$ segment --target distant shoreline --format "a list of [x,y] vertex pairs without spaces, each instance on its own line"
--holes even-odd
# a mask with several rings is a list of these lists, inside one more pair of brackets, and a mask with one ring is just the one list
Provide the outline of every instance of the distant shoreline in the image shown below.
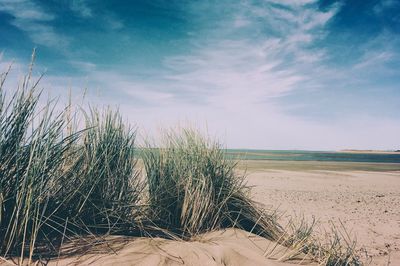
[[227,150],[226,152],[229,158],[237,158],[243,160],[267,160],[280,161],[278,160],[287,161],[322,161],[326,162],[330,161],[335,162],[354,162],[377,163],[395,163],[400,164],[400,152],[398,152],[387,150],[359,150],[348,149],[340,151],[293,151],[285,150],[281,151],[273,150]]
[[400,154],[400,150],[387,151],[383,150],[364,150],[348,149],[344,149],[337,152],[346,153],[355,153],[372,154]]

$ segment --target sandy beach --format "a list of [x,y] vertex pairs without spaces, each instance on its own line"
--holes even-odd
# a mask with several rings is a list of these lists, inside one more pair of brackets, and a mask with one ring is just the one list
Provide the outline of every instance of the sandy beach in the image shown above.
[[[283,227],[292,219],[298,222],[303,218],[309,222],[316,220],[314,235],[323,238],[331,229],[333,224],[343,233],[348,233],[351,239],[357,241],[357,248],[363,262],[367,265],[400,265],[400,259],[400,182],[400,171],[391,170],[394,166],[390,165],[387,171],[360,171],[348,170],[355,165],[330,164],[330,168],[337,170],[316,170],[310,164],[299,164],[288,162],[271,165],[271,162],[257,162],[257,168],[252,161],[243,162],[242,168],[247,164],[247,179],[248,185],[252,186],[252,198],[272,210],[277,209]],[[266,260],[266,251],[271,245],[270,241],[239,230],[229,230],[206,234],[197,241],[187,242],[156,239],[128,239],[127,244],[115,254],[111,254],[104,256],[95,256],[91,255],[60,261],[61,265],[66,265],[71,263],[105,265],[134,262],[138,265],[181,265],[185,264],[194,265],[291,265],[300,261],[278,262],[279,252]],[[312,264],[310,260],[304,260],[303,264]],[[287,252],[283,252],[284,248],[280,246],[281,256]],[[359,168],[364,169],[369,167],[361,164]]]
[[400,171],[394,171],[379,172],[373,171],[339,171],[307,170],[299,171],[250,169],[248,173],[248,184],[252,186],[253,198],[271,208],[277,208],[281,214],[283,224],[292,218],[304,216],[308,221],[312,221],[314,216],[317,221],[316,231],[322,235],[325,230],[329,231],[331,222],[340,227],[341,221],[348,232],[356,240],[364,261],[373,265],[400,265]]
[[[239,167],[239,173],[246,168],[247,182],[252,188],[251,197],[268,209],[277,211],[280,223],[285,227],[290,220],[298,221],[303,218],[310,223],[315,218],[314,235],[322,240],[334,224],[340,232],[348,234],[350,238],[357,241],[357,250],[364,265],[400,265],[400,183],[400,171],[393,171],[398,165],[381,165],[373,171],[364,171],[375,165],[332,163],[303,163],[260,161],[244,161]],[[188,242],[180,240],[170,240],[158,238],[144,238],[117,236],[105,236],[82,244],[85,248],[78,250],[76,243],[71,242],[66,244],[63,250],[68,254],[68,249],[74,250],[75,254],[51,260],[48,265],[259,265],[284,266],[297,264],[300,262],[304,265],[317,265],[306,256],[302,255],[291,261],[284,260],[292,251],[266,239],[238,229],[228,229],[203,234]],[[332,170],[319,170],[320,166]]]

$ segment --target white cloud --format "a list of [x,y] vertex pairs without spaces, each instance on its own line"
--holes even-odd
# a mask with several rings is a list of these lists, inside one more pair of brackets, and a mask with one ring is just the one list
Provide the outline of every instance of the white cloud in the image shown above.
[[16,1],[8,0],[2,0],[0,3],[0,10],[11,14],[14,18],[11,23],[16,27],[28,34],[34,43],[57,49],[65,50],[69,43],[69,39],[68,38],[57,33],[54,28],[48,25],[48,22],[54,20],[54,16],[43,10],[38,4],[28,0],[20,0]]
[[241,28],[247,26],[251,24],[251,21],[241,16],[237,16],[239,17],[236,17],[233,24],[235,28]]
[[295,8],[301,6],[313,4],[317,2],[317,0],[268,0],[269,3],[279,4],[280,5],[284,5],[286,6]]
[[93,72],[96,71],[96,64],[87,61],[77,60],[70,60],[69,63],[81,71],[85,73],[89,72]]
[[399,47],[400,43],[400,38],[395,34],[389,32],[385,31],[380,34],[368,42],[359,47],[363,54],[359,59],[359,62],[354,65],[354,69],[358,71],[364,69],[372,67],[376,70],[380,68],[383,69],[389,73],[390,73],[394,70],[389,67],[385,67],[386,63],[397,61],[400,59],[400,56],[397,51],[397,47]]
[[7,12],[14,16],[18,20],[26,20],[45,21],[49,21],[55,19],[52,15],[45,12],[34,3],[28,0],[15,0],[17,1],[9,0],[0,0],[0,10]]
[[118,30],[123,28],[124,26],[123,22],[115,17],[110,15],[109,15],[105,17],[105,23],[106,27],[110,29],[111,30]]
[[72,10],[81,16],[86,18],[91,17],[93,16],[92,11],[87,4],[85,0],[72,0],[70,6],[71,10]]
[[[313,5],[315,1],[288,1],[273,1],[289,8],[283,8],[267,5],[263,7],[253,6],[251,2],[244,1],[233,16],[199,37],[192,35],[192,46],[179,55],[165,57],[163,63],[164,69],[154,72],[147,80],[132,70],[131,75],[119,73],[117,69],[112,67],[108,70],[102,70],[95,64],[75,57],[69,62],[83,73],[81,77],[65,77],[47,76],[42,84],[53,97],[62,94],[65,100],[67,88],[72,88],[78,102],[84,88],[88,88],[91,101],[100,104],[119,104],[121,111],[126,118],[148,132],[154,132],[160,125],[169,126],[188,121],[200,127],[208,127],[210,133],[226,140],[229,147],[284,149],[321,149],[364,148],[390,149],[400,133],[399,121],[368,116],[348,116],[338,121],[316,121],[288,114],[287,109],[292,107],[278,105],[276,98],[303,89],[306,83],[307,88],[325,86],[334,79],[355,82],[354,73],[348,69],[334,69],[322,64],[328,53],[324,48],[317,48],[312,44],[324,37],[326,25],[335,15],[339,7],[334,7],[327,11],[318,11]],[[50,28],[40,28],[43,22],[52,17],[39,9],[34,9],[38,12],[26,12],[23,18],[16,19],[26,30],[31,23],[37,29],[34,38],[39,36],[49,44],[58,45],[55,40],[63,39]],[[389,60],[391,55],[389,50],[384,50],[379,53],[365,55],[356,68],[370,67],[375,60]],[[124,25],[115,17],[109,17],[116,24],[110,28],[118,29]],[[90,9],[90,13],[80,14],[86,18],[94,15]],[[81,0],[75,3],[85,4]]]
[[375,13],[375,14],[380,15],[384,14],[384,11],[390,8],[392,8],[399,5],[399,2],[395,0],[384,0],[377,2],[374,7],[373,10]]
[[385,51],[369,51],[371,52],[366,52],[360,60],[360,62],[353,66],[356,69],[364,68],[368,67],[381,65],[391,60],[395,55],[396,54]]
[[[261,10],[259,6],[252,6],[249,2],[245,2],[243,7],[239,7],[239,15],[233,18],[233,25],[246,26],[253,31],[258,27],[267,25],[278,33],[273,39],[268,35],[256,37],[235,39],[232,34],[224,39],[224,32],[228,31],[232,33],[232,29],[226,29],[224,24],[219,28],[214,29],[216,39],[194,40],[196,49],[192,49],[189,54],[170,57],[165,58],[164,64],[172,71],[165,78],[172,81],[178,93],[190,94],[194,97],[201,97],[202,101],[208,104],[223,105],[227,108],[238,104],[253,105],[267,100],[272,97],[278,97],[298,88],[302,82],[309,78],[306,70],[311,68],[326,55],[323,49],[307,49],[307,46],[319,38],[324,25],[335,15],[337,8],[333,8],[326,12],[319,11],[312,7],[303,6],[313,1],[297,1],[292,9],[285,9],[272,6],[268,6]],[[256,24],[262,19],[261,25]],[[293,2],[286,2],[282,4],[288,4]],[[280,25],[277,29],[274,25]]]
[[108,10],[102,10],[102,14],[98,14],[94,15],[94,11],[92,9],[89,5],[87,0],[72,0],[70,3],[70,9],[76,14],[81,17],[87,19],[95,19],[100,20],[99,24],[107,30],[117,30],[123,28],[124,26],[123,22]]

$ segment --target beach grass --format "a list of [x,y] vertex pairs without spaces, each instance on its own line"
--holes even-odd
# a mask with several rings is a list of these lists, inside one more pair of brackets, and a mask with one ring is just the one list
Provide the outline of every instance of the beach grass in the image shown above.
[[71,107],[56,112],[57,101],[40,102],[41,92],[37,90],[38,80],[33,80],[30,71],[17,91],[10,95],[5,95],[4,82],[8,72],[1,76],[0,93],[0,257],[17,259],[18,264],[29,264],[42,258],[53,258],[60,255],[63,243],[94,237],[118,234],[151,237],[162,237],[190,240],[204,233],[226,228],[238,228],[258,235],[301,252],[311,254],[316,261],[329,265],[357,265],[358,261],[341,250],[348,248],[335,238],[332,247],[326,247],[313,240],[303,227],[292,233],[280,226],[273,212],[268,212],[250,198],[244,175],[236,171],[238,162],[226,156],[226,151],[220,143],[192,129],[166,130],[160,143],[146,145],[140,149],[144,172],[137,165],[138,151],[136,140],[136,130],[125,123],[117,110],[92,108],[73,115],[84,117],[84,125],[80,129],[78,125],[71,126]]
[[85,116],[85,127],[80,134],[79,138],[74,147],[75,151],[70,162],[70,168],[69,179],[64,181],[65,195],[59,195],[68,199],[63,206],[64,211],[68,209],[63,215],[69,214],[64,219],[68,218],[73,221],[75,225],[79,224],[91,232],[100,233],[109,233],[122,230],[122,226],[132,227],[136,217],[140,213],[139,202],[145,184],[139,179],[139,172],[136,168],[136,150],[135,145],[136,131],[124,124],[119,113],[110,109],[100,110],[92,108]]
[[[144,188],[144,183],[139,180],[135,156],[135,131],[124,124],[119,113],[108,109],[103,111],[92,109],[84,115],[86,119],[84,129],[71,132],[67,117],[68,108],[55,112],[56,102],[47,102],[43,107],[39,107],[41,94],[36,88],[37,82],[31,80],[30,74],[25,77],[21,87],[10,95],[5,95],[4,87],[0,87],[0,223],[0,254],[4,257],[10,256],[19,257],[21,261],[28,256],[28,264],[35,255],[56,254],[61,242],[72,237],[94,234],[108,234],[117,232],[138,230],[134,220],[139,212],[138,202]],[[5,84],[6,72],[1,83]]]
[[256,207],[256,203],[251,200],[248,194],[249,189],[245,183],[245,176],[237,174],[235,170],[237,162],[226,157],[225,151],[220,144],[204,136],[197,131],[189,129],[181,129],[176,131],[172,130],[164,132],[162,142],[154,147],[150,146],[144,150],[142,157],[149,189],[149,201],[152,220],[161,226],[180,233],[182,236],[189,237],[209,231],[231,227],[235,227],[254,232],[273,240],[277,239],[282,232],[274,217],[263,212],[261,208]]
[[5,95],[3,87],[0,87],[0,170],[1,177],[0,184],[0,251],[2,255],[19,253],[21,259],[26,255],[32,257],[35,244],[38,238],[45,237],[42,230],[45,226],[49,214],[53,206],[54,194],[57,189],[57,182],[63,175],[63,163],[68,154],[75,139],[75,135],[64,137],[62,132],[65,124],[62,114],[54,112],[54,103],[49,103],[37,112],[40,92],[36,92],[36,82],[32,83],[30,74],[25,77],[21,87],[12,95]]

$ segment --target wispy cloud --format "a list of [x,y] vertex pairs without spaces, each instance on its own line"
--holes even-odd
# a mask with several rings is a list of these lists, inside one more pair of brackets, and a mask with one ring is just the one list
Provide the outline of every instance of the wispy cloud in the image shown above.
[[72,10],[81,16],[86,18],[91,17],[93,16],[92,9],[90,8],[85,0],[73,0],[70,2],[70,6],[71,10]]
[[272,3],[285,5],[288,6],[293,6],[293,7],[305,5],[315,3],[318,1],[314,0],[279,0],[281,1],[274,0],[269,1]]
[[387,31],[383,31],[383,32],[360,47],[362,54],[358,61],[354,66],[354,70],[360,71],[360,70],[368,68],[372,68],[376,71],[384,68],[388,75],[393,73],[393,69],[386,67],[388,63],[398,62],[400,58],[400,55],[397,50],[400,44],[400,37],[394,34]]
[[35,2],[28,0],[0,0],[0,11],[6,12],[13,16],[12,24],[30,36],[33,42],[36,44],[47,46],[56,49],[64,49],[68,46],[69,40],[68,38],[57,33],[54,28],[47,23],[55,19],[55,17],[44,10]]
[[118,18],[109,10],[101,10],[100,14],[92,9],[87,0],[74,0],[70,2],[69,8],[77,15],[85,19],[93,19],[98,20],[98,24],[107,30],[118,30],[124,27],[123,22]]
[[[150,130],[161,124],[168,126],[185,120],[200,125],[207,124],[210,131],[220,134],[230,147],[330,149],[343,148],[391,148],[400,133],[399,118],[392,114],[382,115],[380,108],[389,113],[398,110],[399,54],[400,40],[393,23],[383,23],[384,17],[396,3],[390,0],[365,4],[369,9],[360,15],[377,16],[382,25],[376,25],[374,35],[363,31],[367,26],[358,26],[365,17],[354,19],[347,14],[350,2],[336,1],[341,3],[320,7],[321,0],[275,0],[261,1],[245,0],[236,2],[220,0],[219,5],[213,5],[208,1],[188,1],[179,6],[161,1],[154,5],[135,2],[133,9],[126,10],[98,7],[95,1],[76,0],[68,2],[67,11],[78,23],[62,28],[56,22],[65,18],[63,14],[33,0],[0,0],[0,11],[10,14],[6,19],[29,36],[37,44],[44,45],[63,55],[64,61],[54,64],[69,66],[59,72],[54,71],[44,79],[42,84],[52,96],[65,95],[69,88],[80,97],[84,88],[88,88],[88,99],[99,104],[117,104],[128,119]],[[84,31],[77,28],[81,21],[87,22]],[[132,18],[131,10],[140,11]]]
[[360,62],[355,65],[354,66],[355,69],[359,69],[373,66],[377,67],[379,65],[385,64],[385,63],[390,61],[395,55],[392,53],[385,51],[369,51],[371,52],[366,52],[361,59]]
[[399,6],[400,4],[398,1],[392,0],[381,0],[383,1],[378,1],[375,5],[373,9],[374,12],[379,15],[383,14],[385,11],[396,6]]
[[7,12],[14,16],[18,20],[30,20],[39,21],[43,22],[53,20],[54,18],[53,16],[45,12],[40,8],[34,2],[27,0],[2,0],[0,3],[0,10]]
[[[259,6],[252,6],[250,2],[244,2],[244,7],[239,9],[246,10],[232,20],[222,24],[221,28],[214,29],[216,38],[203,40],[193,40],[195,47],[190,53],[166,58],[163,62],[170,72],[165,79],[172,81],[178,94],[183,95],[191,94],[197,102],[200,95],[202,101],[208,104],[223,105],[227,107],[256,104],[264,101],[271,97],[281,96],[299,87],[301,83],[309,78],[305,69],[309,69],[324,57],[324,49],[310,48],[308,47],[322,35],[324,26],[335,14],[336,8],[323,12],[309,6],[304,6],[314,1],[299,1],[294,3],[289,1],[279,3],[285,5],[292,5],[290,9],[285,7],[267,6],[261,10]],[[257,31],[257,27],[269,27],[276,33],[256,36],[243,37],[239,31],[247,30]],[[230,22],[235,28],[228,27]],[[236,33],[241,38],[234,38]],[[232,32],[236,28],[238,32]]]

